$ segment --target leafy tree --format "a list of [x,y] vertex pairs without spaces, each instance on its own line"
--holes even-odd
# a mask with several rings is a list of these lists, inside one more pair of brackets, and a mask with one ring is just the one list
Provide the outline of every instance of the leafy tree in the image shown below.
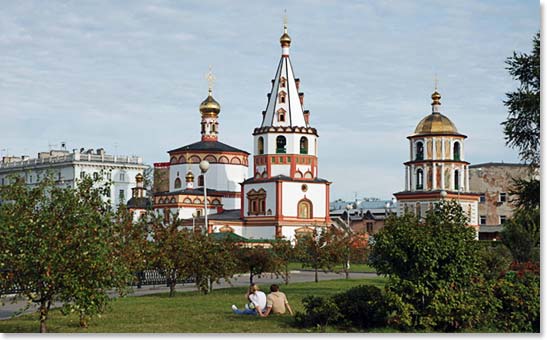
[[184,229],[180,228],[180,221],[176,213],[169,213],[168,218],[158,214],[154,215],[149,223],[152,233],[153,240],[152,243],[152,264],[167,278],[167,283],[170,289],[169,297],[173,297],[175,293],[176,282],[180,278],[186,278],[192,275],[190,268],[191,255],[190,238],[190,232]]
[[301,261],[303,266],[307,266],[313,268],[315,272],[315,282],[318,282],[318,270],[328,271],[332,271],[335,265],[341,262],[342,254],[341,250],[334,241],[335,235],[332,228],[321,228],[319,232],[315,227],[310,235],[303,236],[298,239],[295,251],[299,260]]
[[232,241],[228,240],[217,241],[208,235],[198,232],[192,232],[189,239],[188,258],[189,262],[188,269],[196,281],[196,286],[201,292],[206,294],[212,291],[213,282],[219,284],[221,279],[223,279],[229,282],[232,277],[236,272],[237,264],[234,254],[236,246]]
[[362,232],[354,232],[350,230],[344,230],[342,229],[334,228],[331,230],[333,246],[338,250],[337,257],[341,264],[342,264],[346,279],[349,279],[349,274],[351,263],[354,261],[363,263],[366,257],[366,233]]
[[508,58],[506,62],[509,73],[514,79],[520,82],[519,88],[515,91],[507,94],[507,100],[503,103],[507,106],[509,113],[507,120],[502,123],[504,130],[506,144],[511,147],[518,149],[521,159],[534,165],[539,165],[540,157],[540,33],[538,32],[533,39],[533,49],[530,54],[513,52],[513,56]]
[[276,262],[276,267],[283,278],[286,286],[289,284],[290,274],[289,265],[290,261],[295,258],[295,249],[288,240],[283,239],[279,239],[272,243],[272,253]]
[[26,297],[30,302],[39,304],[40,324],[40,332],[47,332],[47,323],[49,311],[53,302],[62,302],[64,312],[78,312],[80,316],[80,324],[85,327],[89,318],[104,311],[110,300],[107,291],[112,288],[118,288],[122,294],[131,276],[121,258],[116,255],[115,246],[118,233],[117,226],[113,221],[110,203],[103,200],[104,193],[109,190],[108,186],[97,186],[89,176],[79,182],[76,189],[57,186],[50,176],[34,186],[27,186],[22,179],[14,179],[11,184],[0,188],[0,236],[2,242],[2,250],[0,254],[0,268],[3,268],[0,280],[3,289],[18,289],[18,295]]
[[521,209],[517,211],[513,217],[506,222],[501,233],[502,241],[509,249],[515,261],[522,262],[531,261],[529,260],[539,261],[540,231],[540,211],[538,207],[533,209]]
[[278,262],[276,262],[275,256],[267,249],[260,247],[254,247],[252,248],[239,248],[237,252],[238,266],[241,270],[250,274],[249,281],[250,279],[250,284],[254,283],[254,277],[268,272],[273,273],[277,272]]
[[[433,325],[434,314],[436,326],[440,328],[441,316],[446,321],[451,313],[456,314],[461,305],[470,301],[466,300],[473,279],[479,276],[478,267],[478,246],[474,240],[475,232],[473,228],[467,226],[467,218],[456,201],[442,201],[429,211],[424,221],[410,213],[400,217],[390,216],[386,222],[386,226],[376,234],[369,261],[379,274],[389,275],[389,280],[386,288],[393,295],[397,296],[402,305],[407,305],[403,309],[409,310],[412,317],[409,326],[427,328]],[[451,297],[447,296],[451,291],[457,294]],[[444,304],[438,302],[441,296],[445,296],[441,300]],[[446,306],[451,301],[455,304]],[[464,322],[459,320],[460,325]]]

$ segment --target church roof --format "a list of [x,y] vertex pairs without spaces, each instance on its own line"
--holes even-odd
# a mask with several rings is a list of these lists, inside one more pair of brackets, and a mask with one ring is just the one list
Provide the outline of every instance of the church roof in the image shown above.
[[[201,188],[197,188],[189,189],[186,188],[177,190],[170,191],[160,192],[155,193],[155,195],[171,195],[178,194],[193,195],[202,196],[204,195],[204,191],[202,187]],[[222,196],[222,193],[220,193],[216,190],[208,188],[207,189],[207,195],[210,196]]]
[[263,182],[270,182],[278,180],[292,182],[300,182],[305,183],[303,182],[318,183],[330,183],[330,181],[321,178],[307,179],[294,179],[290,177],[282,175],[278,175],[265,179],[261,179],[249,178],[245,180],[242,184],[256,183]]
[[435,90],[431,97],[433,101],[431,105],[432,105],[432,113],[423,118],[418,124],[415,130],[413,135],[411,137],[426,135],[452,135],[465,136],[459,133],[454,123],[446,116],[440,113],[440,109],[441,103],[440,101],[441,97],[440,93]]
[[195,143],[191,144],[175,149],[168,151],[168,153],[183,151],[204,151],[225,152],[235,152],[249,154],[248,152],[241,150],[218,141],[200,141]]
[[127,206],[128,208],[139,209],[148,209],[152,207],[152,203],[150,199],[146,197],[133,197],[127,202]]
[[240,220],[240,213],[241,213],[240,209],[229,209],[221,212],[222,213],[209,214],[208,217],[209,220]]
[[[304,117],[304,111],[300,99],[300,95],[289,56],[290,38],[284,40],[283,37],[288,37],[285,26],[285,32],[281,39],[282,53],[273,82],[266,109],[264,112],[261,127],[293,126],[302,127],[310,127]],[[279,112],[284,112],[284,120],[279,122]]]

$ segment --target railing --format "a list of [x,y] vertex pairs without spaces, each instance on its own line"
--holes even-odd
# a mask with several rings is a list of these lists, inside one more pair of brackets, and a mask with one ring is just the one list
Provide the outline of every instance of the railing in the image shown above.
[[[157,270],[145,270],[137,273],[136,274],[137,281],[132,284],[140,288],[141,286],[152,285],[168,285],[168,279]],[[190,283],[194,283],[195,279],[192,277],[183,278],[179,277],[176,282],[178,284]]]
[[0,163],[0,169],[39,165],[44,164],[51,164],[75,161],[111,163],[132,164],[143,164],[143,160],[142,157],[130,156],[97,155],[92,154],[73,153],[67,155],[47,157],[48,158],[37,158],[24,160],[5,163]]

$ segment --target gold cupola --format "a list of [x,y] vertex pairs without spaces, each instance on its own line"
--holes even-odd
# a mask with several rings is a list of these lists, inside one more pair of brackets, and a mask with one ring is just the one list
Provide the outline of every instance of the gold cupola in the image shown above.
[[213,98],[211,89],[210,88],[208,97],[200,104],[199,109],[202,114],[213,113],[218,114],[220,111],[220,104]]
[[135,177],[137,183],[142,183],[144,180],[144,176],[140,173],[138,173]]
[[414,135],[431,135],[442,134],[459,135],[459,134],[455,125],[449,118],[444,115],[440,113],[440,109],[441,101],[440,103],[441,95],[436,89],[431,96],[432,100],[432,113],[427,116],[420,121],[417,126],[414,132]]
[[192,171],[189,170],[187,173],[185,178],[187,183],[189,182],[193,182],[194,180],[194,176],[192,172]]

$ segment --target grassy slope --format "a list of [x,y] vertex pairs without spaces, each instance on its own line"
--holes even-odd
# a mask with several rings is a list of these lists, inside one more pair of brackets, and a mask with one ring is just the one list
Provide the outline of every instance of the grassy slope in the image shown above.
[[[139,297],[127,297],[118,299],[112,303],[112,308],[101,317],[92,320],[88,329],[80,329],[78,325],[78,317],[74,315],[64,316],[57,310],[51,312],[48,324],[49,332],[107,332],[134,333],[138,332],[151,333],[169,332],[182,333],[216,333],[233,332],[237,333],[258,332],[278,332],[291,333],[307,331],[291,327],[292,316],[274,316],[266,318],[261,318],[250,316],[239,316],[232,313],[230,307],[233,303],[240,307],[245,303],[244,294],[244,288],[229,288],[216,290],[210,295],[203,295],[193,292],[178,293],[174,298],[169,298],[166,293]],[[334,294],[360,284],[370,284],[382,287],[386,280],[382,278],[335,280],[316,283],[295,283],[281,288],[286,294],[294,310],[304,310],[301,301],[305,295],[325,296]],[[37,332],[39,327],[38,315],[36,313],[0,322],[0,332],[6,333],[15,332]]]

